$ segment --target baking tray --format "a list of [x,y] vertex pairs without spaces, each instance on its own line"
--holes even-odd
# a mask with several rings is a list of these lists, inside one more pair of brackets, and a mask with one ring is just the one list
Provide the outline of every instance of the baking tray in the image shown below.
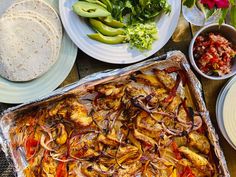
[[105,71],[97,73],[90,75],[79,81],[66,87],[57,90],[53,92],[49,95],[40,99],[17,106],[9,109],[3,112],[1,116],[0,123],[0,136],[2,148],[13,167],[15,172],[16,176],[24,176],[22,170],[28,165],[23,158],[18,158],[14,156],[11,148],[10,147],[11,144],[9,136],[9,130],[15,119],[17,119],[17,115],[24,113],[33,109],[41,108],[64,98],[71,95],[83,95],[89,89],[93,89],[96,85],[107,82],[112,81],[118,81],[127,77],[132,73],[141,70],[146,70],[151,68],[155,68],[162,69],[168,67],[174,66],[180,68],[187,73],[188,79],[188,85],[190,89],[191,93],[194,97],[195,104],[198,111],[202,115],[203,120],[207,127],[208,137],[215,152],[216,162],[218,162],[218,170],[219,176],[226,177],[230,177],[225,158],[219,144],[219,139],[211,122],[210,117],[205,105],[202,93],[202,89],[201,85],[199,81],[196,77],[191,70],[189,65],[183,53],[176,51],[171,51],[164,55],[141,62],[122,69],[110,70]]

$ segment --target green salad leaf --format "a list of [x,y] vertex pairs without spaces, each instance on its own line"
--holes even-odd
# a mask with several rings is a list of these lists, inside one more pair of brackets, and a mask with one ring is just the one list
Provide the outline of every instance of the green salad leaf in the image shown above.
[[129,17],[129,23],[144,22],[151,20],[156,17],[162,13],[168,13],[172,10],[170,4],[168,4],[167,0],[111,0],[112,5],[113,3],[112,16],[118,20],[123,21],[124,16],[128,15]]

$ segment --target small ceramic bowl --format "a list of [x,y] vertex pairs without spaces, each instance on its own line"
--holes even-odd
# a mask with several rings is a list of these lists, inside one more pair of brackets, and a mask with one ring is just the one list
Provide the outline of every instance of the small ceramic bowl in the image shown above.
[[231,77],[236,74],[236,59],[233,59],[233,63],[232,65],[231,72],[225,75],[221,76],[211,76],[204,73],[199,69],[195,61],[193,54],[193,47],[196,39],[199,35],[209,33],[211,32],[220,34],[227,39],[234,45],[236,46],[236,32],[235,28],[229,25],[225,24],[222,24],[220,27],[219,25],[215,23],[216,24],[211,24],[206,26],[202,28],[196,33],[191,42],[189,48],[189,55],[190,61],[194,69],[201,75],[206,78],[213,80],[222,80]]

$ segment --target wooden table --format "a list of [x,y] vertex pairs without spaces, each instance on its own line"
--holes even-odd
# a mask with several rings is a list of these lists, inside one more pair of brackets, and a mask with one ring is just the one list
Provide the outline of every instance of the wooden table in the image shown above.
[[[216,119],[215,110],[215,106],[217,97],[220,90],[227,80],[221,81],[211,81],[198,76],[198,77],[202,83],[207,107],[210,113],[211,119],[218,134],[219,135],[220,143],[225,155],[231,175],[232,177],[236,177],[236,152],[226,141],[222,135],[218,127]],[[82,52],[83,51],[78,50],[77,60],[71,72],[65,81],[60,85],[63,86],[76,81],[90,74],[100,71],[108,69],[122,68],[127,65],[119,65],[109,64],[93,59],[89,56]],[[193,35],[198,28],[191,25],[181,16],[176,30],[172,37],[164,47],[158,52],[154,55],[160,55],[172,50],[179,50],[183,52],[188,57],[188,47]],[[8,107],[8,105],[1,104],[2,109]]]

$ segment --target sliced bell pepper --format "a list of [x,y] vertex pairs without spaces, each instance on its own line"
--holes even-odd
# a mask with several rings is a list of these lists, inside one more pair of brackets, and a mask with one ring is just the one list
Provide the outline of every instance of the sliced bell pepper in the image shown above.
[[174,153],[177,160],[181,160],[182,158],[181,153],[179,152],[177,143],[174,141],[172,143],[172,148]]
[[39,143],[40,142],[31,137],[27,137],[29,138],[27,139],[25,144],[26,148],[25,146],[26,154],[27,159],[34,155],[37,150]]
[[188,167],[185,167],[183,171],[180,175],[180,177],[196,177],[193,173],[190,167],[186,166]]
[[[63,162],[59,162],[56,170],[56,177],[67,177],[68,176],[67,167],[67,163]],[[67,158],[64,158],[66,157],[62,158],[64,160]]]
[[165,98],[164,102],[169,103],[171,102],[176,95],[177,90],[181,81],[181,79],[179,75],[177,75],[177,77],[175,85],[170,91],[168,97]]

